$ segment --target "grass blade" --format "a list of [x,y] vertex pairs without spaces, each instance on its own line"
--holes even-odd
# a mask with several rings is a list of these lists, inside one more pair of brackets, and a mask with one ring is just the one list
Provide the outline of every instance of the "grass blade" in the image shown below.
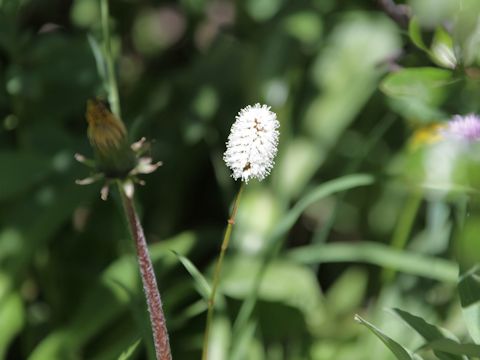
[[397,360],[413,360],[412,356],[409,353],[404,347],[389,337],[379,329],[372,324],[362,318],[358,315],[355,315],[355,320],[366,327],[384,343],[391,351],[395,356]]
[[[411,314],[405,311],[398,309],[392,309],[396,314],[427,341],[430,342],[443,339],[448,339],[442,332],[438,327],[427,322],[422,318]],[[454,355],[446,352],[434,350],[435,355],[441,360],[463,360],[463,356]]]
[[458,283],[458,290],[464,319],[471,337],[475,343],[480,344],[480,276],[479,267],[477,266],[472,269],[461,276]]
[[443,339],[439,339],[428,343],[427,346],[431,347],[433,350],[447,353],[460,356],[467,356],[476,358],[480,358],[480,345],[468,343],[460,343],[454,340],[445,338]]
[[171,251],[174,253],[185,268],[192,277],[194,281],[195,288],[204,299],[204,300],[208,302],[211,292],[211,288],[208,282],[193,263],[186,257],[181,255],[174,251]]
[[353,243],[342,243],[320,244],[298,247],[288,252],[288,256],[294,260],[304,264],[342,262],[360,262],[397,270],[397,271],[445,282],[455,282],[457,278],[458,268],[456,264],[447,260],[405,251],[393,249],[384,245],[372,242],[357,242]]
[[324,183],[315,188],[298,201],[295,205],[286,215],[275,228],[271,236],[273,238],[280,237],[290,230],[304,211],[310,206],[319,200],[335,193],[347,190],[352,188],[369,185],[374,182],[373,176],[365,174],[354,174],[338,178]]
[[118,359],[119,360],[127,360],[131,359],[139,344],[140,344],[140,340],[138,340],[130,346],[129,347],[126,351],[122,353]]

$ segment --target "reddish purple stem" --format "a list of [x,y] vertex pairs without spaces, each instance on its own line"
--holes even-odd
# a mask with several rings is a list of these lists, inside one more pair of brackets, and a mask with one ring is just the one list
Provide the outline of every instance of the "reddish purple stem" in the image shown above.
[[120,189],[122,197],[123,204],[129,224],[130,230],[135,243],[140,270],[144,290],[146,297],[152,330],[157,360],[172,360],[169,341],[165,318],[163,311],[161,298],[158,289],[155,274],[149,254],[144,232],[137,214],[135,208],[133,200],[126,195],[122,189]]

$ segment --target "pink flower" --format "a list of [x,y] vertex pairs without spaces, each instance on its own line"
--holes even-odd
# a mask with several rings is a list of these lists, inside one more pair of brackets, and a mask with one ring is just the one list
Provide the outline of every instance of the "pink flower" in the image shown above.
[[441,131],[444,136],[451,139],[464,141],[471,142],[480,141],[480,117],[474,114],[469,114],[464,116],[459,115],[455,115],[447,124]]

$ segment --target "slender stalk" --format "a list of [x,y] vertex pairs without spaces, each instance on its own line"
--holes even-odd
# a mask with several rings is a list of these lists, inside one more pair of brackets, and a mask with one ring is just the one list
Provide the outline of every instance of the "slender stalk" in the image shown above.
[[211,293],[209,298],[206,325],[204,337],[203,347],[202,360],[208,360],[208,349],[209,339],[214,310],[216,293],[219,285],[221,272],[224,258],[227,248],[228,248],[232,231],[238,209],[240,199],[245,185],[242,183],[236,196],[233,205],[231,215],[227,222],[227,226],[222,243],[219,257],[216,263],[215,267]]
[[[416,191],[409,195],[401,212],[393,234],[390,246],[395,249],[404,249],[409,239],[412,229],[424,195],[419,191]],[[384,283],[390,283],[394,279],[396,272],[395,270],[384,268],[381,275],[382,279]]]
[[123,190],[122,186],[119,186],[124,210],[128,221],[129,229],[134,240],[135,244],[142,282],[147,302],[150,319],[152,326],[154,342],[157,360],[172,360],[165,318],[163,311],[161,298],[158,289],[155,275],[152,263],[149,254],[144,232],[134,206],[133,199],[128,197]]
[[109,22],[109,5],[108,0],[101,0],[101,18],[103,39],[105,62],[106,60],[107,74],[107,88],[109,104],[110,104],[112,112],[121,120],[121,114],[119,96],[118,88],[115,73],[113,55],[112,57],[111,42]]
[[[143,229],[135,209],[133,198],[128,197],[123,188],[121,181],[117,181],[118,186],[131,235],[135,242],[136,251],[139,265],[142,282],[146,298],[153,335],[155,351],[157,360],[172,360],[168,334],[161,300],[152,263],[150,258],[146,241]],[[109,24],[109,7],[108,0],[101,0],[101,16],[104,50],[104,55],[107,69],[107,77],[105,86],[108,93],[108,97],[112,112],[121,120],[121,115],[119,95],[114,66],[114,61],[111,49],[111,42]]]

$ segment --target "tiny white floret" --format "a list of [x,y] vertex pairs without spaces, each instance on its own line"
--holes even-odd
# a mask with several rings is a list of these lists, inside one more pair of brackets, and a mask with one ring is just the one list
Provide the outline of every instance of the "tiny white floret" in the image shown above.
[[248,106],[240,110],[232,127],[226,146],[227,147],[223,158],[226,164],[232,171],[232,176],[235,180],[240,179],[248,183],[249,179],[256,178],[261,181],[269,174],[274,164],[274,159],[276,155],[279,135],[278,129],[280,125],[278,121],[275,113],[271,111],[269,106],[265,105],[261,105],[257,103],[253,106]]

